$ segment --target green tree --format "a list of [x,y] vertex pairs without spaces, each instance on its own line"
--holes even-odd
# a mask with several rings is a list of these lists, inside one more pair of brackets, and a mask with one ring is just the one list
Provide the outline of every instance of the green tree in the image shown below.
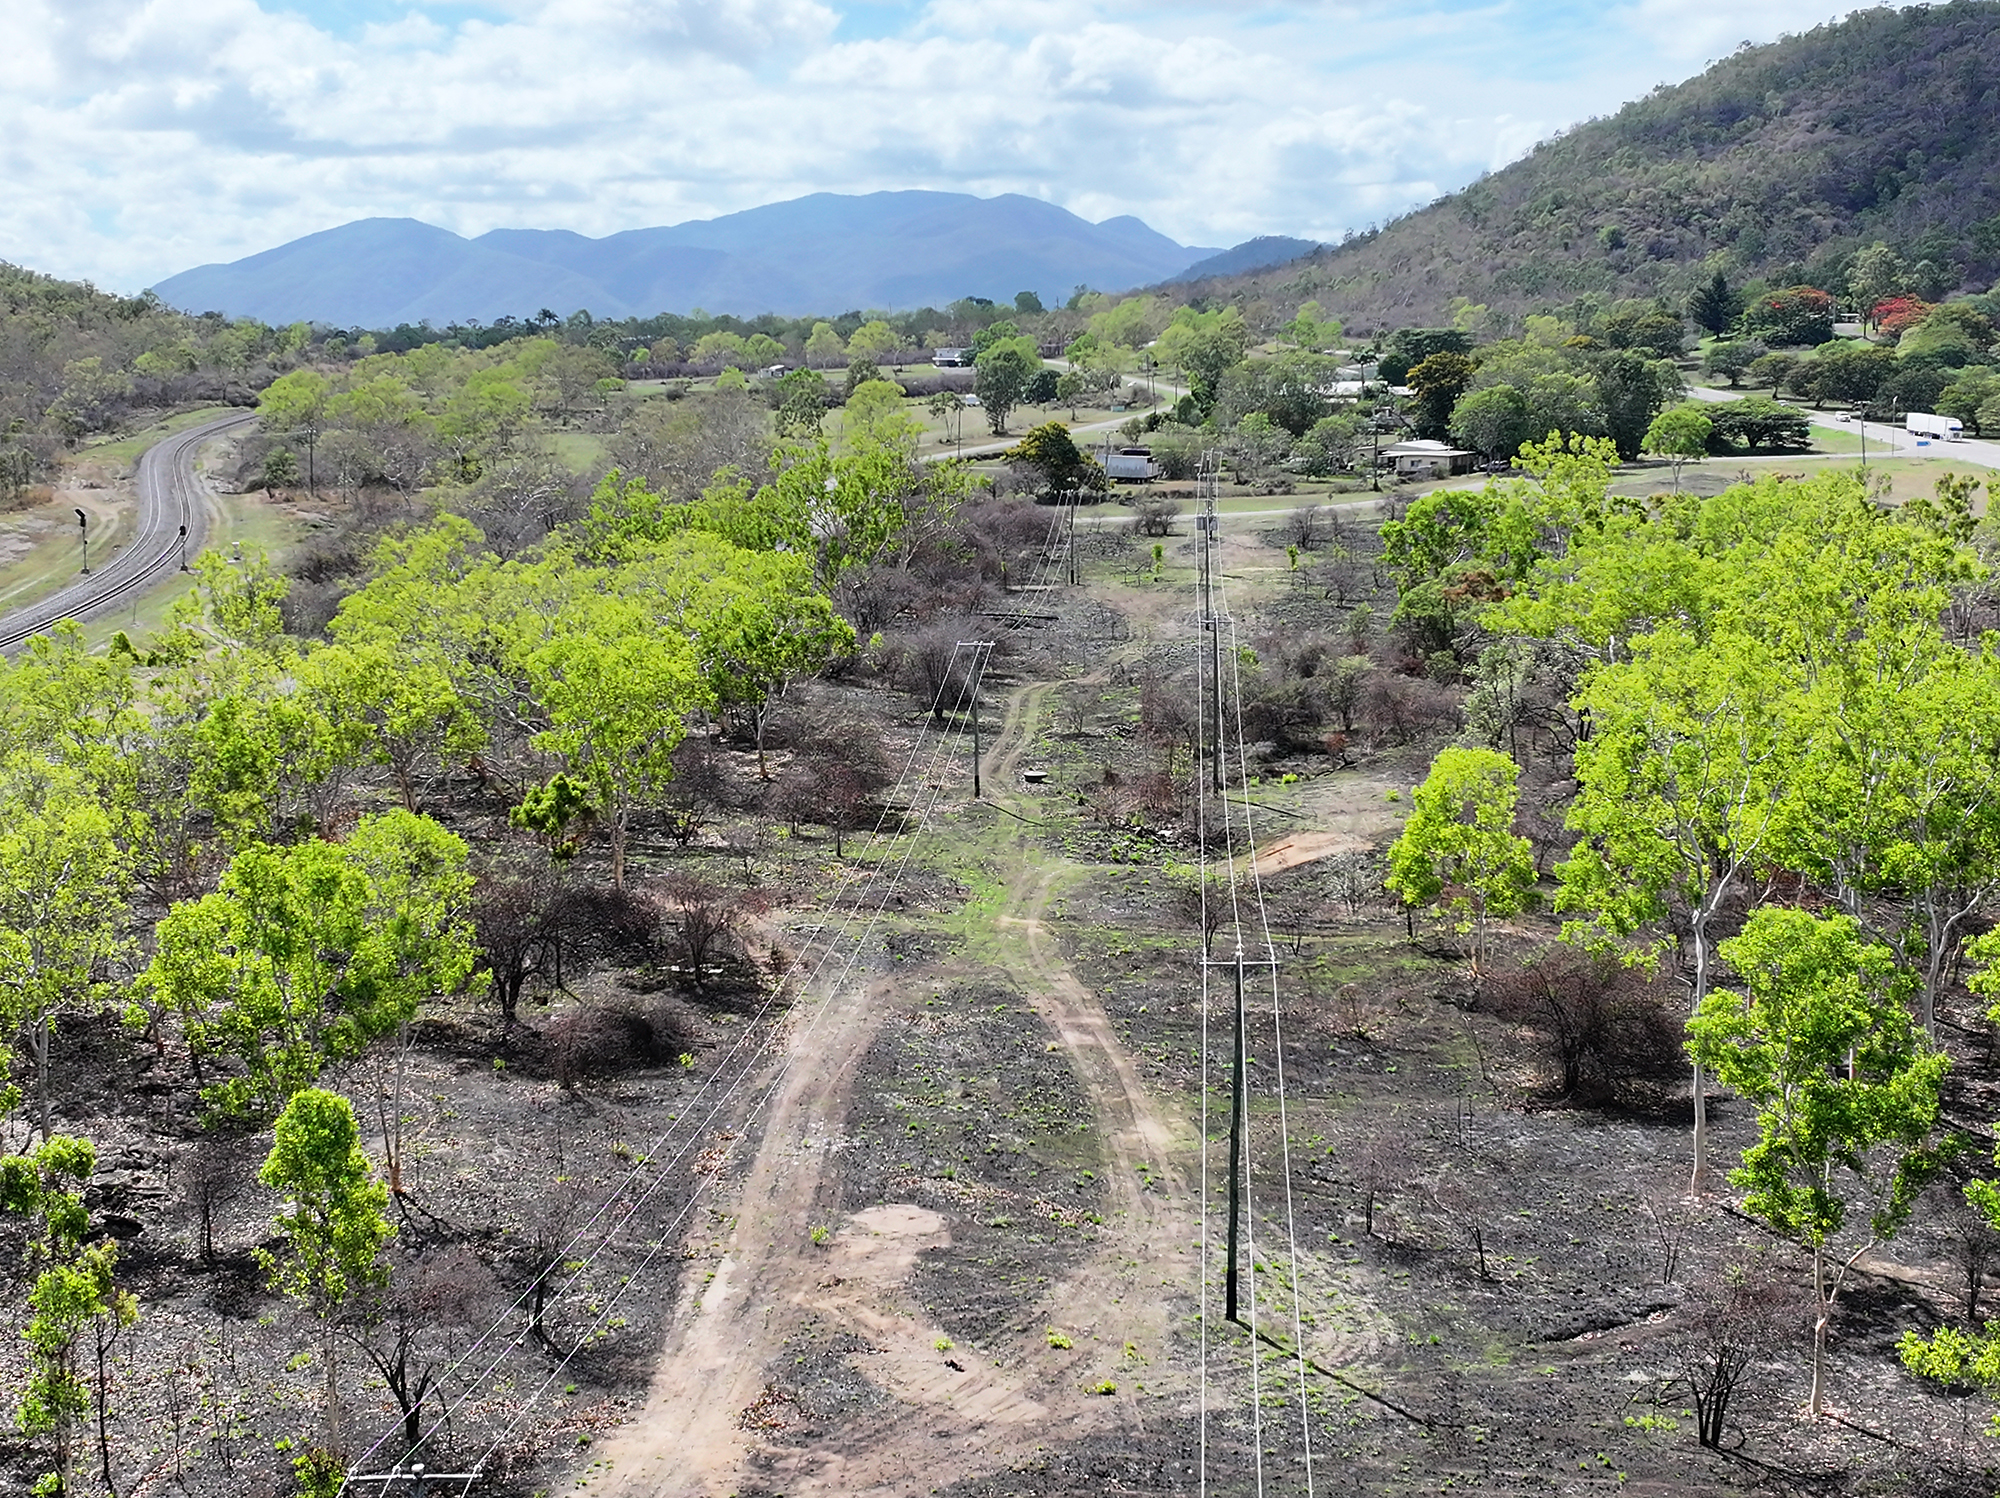
[[1410,906],[1423,906],[1455,920],[1455,930],[1471,937],[1468,952],[1475,972],[1486,954],[1489,918],[1517,913],[1527,905],[1535,883],[1531,844],[1512,832],[1516,805],[1518,769],[1511,758],[1490,749],[1458,748],[1441,751],[1423,783],[1412,791],[1413,812],[1389,853],[1387,886]]
[[840,365],[846,357],[846,345],[831,324],[822,321],[815,323],[804,345],[803,354],[809,368],[831,368]]
[[1742,378],[1768,351],[1762,343],[1752,339],[1718,341],[1710,345],[1702,356],[1703,373],[1728,377],[1731,388],[1738,388]]
[[1049,422],[1031,429],[1014,448],[1004,455],[1007,461],[1022,465],[1034,471],[1041,481],[1043,493],[1068,498],[1073,502],[1085,494],[1103,494],[1107,482],[1102,468],[1093,458],[1079,450],[1069,432],[1060,422]]
[[1213,408],[1225,374],[1242,360],[1249,346],[1249,331],[1239,310],[1232,306],[1201,313],[1185,305],[1177,310],[1156,341],[1154,352],[1162,363],[1181,370],[1187,379],[1197,407],[1204,413]]
[[789,372],[777,382],[777,429],[780,437],[812,439],[819,436],[829,403],[829,398],[825,380],[815,369],[808,367]]
[[336,1325],[342,1309],[355,1294],[387,1279],[378,1257],[395,1230],[385,1215],[388,1188],[374,1178],[360,1144],[359,1129],[351,1106],[343,1096],[309,1087],[294,1095],[276,1120],[272,1148],[259,1174],[263,1183],[286,1196],[286,1209],[273,1222],[286,1243],[282,1256],[259,1250],[259,1258],[274,1289],[296,1300],[321,1323],[325,1382],[323,1450],[340,1450]]
[[479,752],[487,744],[486,732],[445,665],[377,641],[327,647],[308,653],[295,670],[300,696],[345,738],[350,734],[365,754],[389,770],[407,811],[417,812],[420,787]]
[[1452,440],[1480,453],[1489,463],[1508,460],[1534,435],[1527,401],[1513,385],[1501,384],[1463,394],[1451,412],[1449,434]]
[[1634,350],[1621,350],[1598,358],[1593,374],[1605,416],[1607,433],[1617,445],[1620,457],[1629,462],[1640,454],[1649,426],[1669,401],[1681,396],[1684,384],[1676,367],[1666,360],[1648,358]]
[[1834,298],[1817,288],[1801,285],[1766,294],[1751,303],[1744,312],[1744,323],[1770,344],[1788,346],[1816,346],[1832,340],[1835,313]]
[[901,339],[889,323],[879,318],[862,324],[848,339],[848,352],[851,358],[877,365],[892,363],[901,347]]
[[614,887],[623,889],[631,814],[673,777],[672,754],[685,737],[687,714],[714,701],[690,642],[653,625],[637,602],[619,598],[579,598],[552,629],[537,625],[515,648],[535,700],[546,714],[548,727],[534,738],[536,748],[559,756],[570,774],[591,787],[610,831]]
[[1713,421],[1697,406],[1689,404],[1670,408],[1655,418],[1647,430],[1642,446],[1645,453],[1666,458],[1671,465],[1675,489],[1678,493],[1681,468],[1689,461],[1697,461],[1706,454],[1713,429]]
[[2000,371],[1984,367],[1962,369],[1936,399],[1936,409],[1939,413],[1956,418],[1971,429],[1975,435],[1983,437],[1992,434],[1991,423],[1982,420],[1982,415],[2000,399]]
[[51,1137],[50,1064],[52,1040],[61,1016],[99,1005],[110,993],[108,964],[121,947],[131,869],[122,826],[74,772],[26,753],[0,766],[0,1025],[6,1035],[24,1034],[34,1060],[36,1120],[42,1138]]
[[997,436],[1006,434],[1008,416],[1021,401],[1030,382],[1042,366],[1031,339],[1015,338],[997,342],[978,355],[975,362],[975,387],[992,433]]
[[[1695,1013],[1707,999],[1715,972],[1715,928],[1729,893],[1778,832],[1789,717],[1786,688],[1767,651],[1753,640],[1725,637],[1699,643],[1674,625],[1630,642],[1626,659],[1597,666],[1585,677],[1575,702],[1593,728],[1574,756],[1578,790],[1567,823],[1581,837],[1570,859],[1558,867],[1557,911],[1575,917],[1563,927],[1565,938],[1593,945],[1652,931],[1645,951],[1680,942]],[[1692,1086],[1695,1103],[1693,1185],[1706,1189],[1708,1130],[1705,1080],[1698,1057]]]
[[[216,893],[174,905],[157,929],[157,952],[137,985],[139,999],[181,1017],[204,1100],[221,1115],[268,1117],[317,1079],[327,1062],[355,1057],[369,1042],[408,1021],[424,999],[459,988],[475,965],[468,909],[471,887],[464,842],[427,819],[396,811],[361,819],[346,844],[311,841],[285,850],[250,845],[233,858]],[[217,1076],[225,1061],[240,1070]]]
[[[27,1261],[36,1274],[29,1295],[31,1318],[22,1335],[28,1344],[29,1373],[16,1414],[23,1434],[52,1437],[56,1466],[35,1491],[60,1496],[69,1490],[76,1428],[89,1413],[94,1392],[98,1418],[101,1476],[108,1492],[114,1492],[107,1432],[109,1389],[104,1364],[114,1338],[138,1319],[137,1300],[115,1284],[116,1244],[108,1241],[85,1246],[89,1217],[83,1195],[95,1171],[96,1149],[87,1139],[51,1135],[32,1154],[0,1157],[0,1211],[32,1219]],[[86,1329],[95,1331],[96,1377],[93,1385],[80,1370],[78,1353]]]
[[1909,288],[1908,268],[1900,255],[1884,241],[1877,241],[1856,254],[1848,273],[1849,290],[1857,303],[1862,321],[1871,327],[1874,323],[1874,308]]
[[[1742,980],[1744,991],[1712,993],[1689,1022],[1689,1050],[1695,1061],[1758,1108],[1759,1136],[1729,1179],[1745,1191],[1744,1209],[1811,1253],[1815,1313],[1809,1412],[1817,1418],[1824,1409],[1826,1334],[1847,1275],[1864,1252],[1895,1235],[1942,1160],[1935,1138],[1940,1089],[1950,1058],[1925,1046],[1905,1010],[1907,984],[1886,948],[1862,943],[1856,922],[1842,915],[1822,919],[1802,910],[1769,907],[1753,912],[1741,935],[1721,943],[1720,954]],[[1866,1228],[1851,1245],[1838,1240],[1856,1205],[1867,1208]]]
[[1448,432],[1455,404],[1471,383],[1475,368],[1469,356],[1457,352],[1445,351],[1430,355],[1411,369],[1407,377],[1410,386],[1416,393],[1415,424],[1419,437],[1442,440]]
[[307,451],[309,491],[316,494],[315,458],[318,444],[327,427],[333,392],[327,380],[315,371],[301,369],[282,376],[267,387],[258,397],[258,407],[265,429],[273,433],[282,433],[303,444]]
[[1741,299],[1730,287],[1724,274],[1718,270],[1689,296],[1688,315],[1696,325],[1715,335],[1723,334],[1741,313]]

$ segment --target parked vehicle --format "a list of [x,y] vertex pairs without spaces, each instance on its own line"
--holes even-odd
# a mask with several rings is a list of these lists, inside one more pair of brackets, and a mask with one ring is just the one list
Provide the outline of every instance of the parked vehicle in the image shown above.
[[1962,424],[1958,419],[1931,413],[1911,412],[1906,415],[1906,431],[1913,436],[1952,441],[1960,440],[1962,436]]

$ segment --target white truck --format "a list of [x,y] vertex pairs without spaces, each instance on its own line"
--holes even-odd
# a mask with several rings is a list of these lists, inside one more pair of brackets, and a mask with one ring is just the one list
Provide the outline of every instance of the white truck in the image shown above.
[[1906,414],[1906,429],[1909,434],[1922,439],[1927,438],[1957,442],[1962,436],[1962,425],[1959,420],[1942,415],[1912,411]]

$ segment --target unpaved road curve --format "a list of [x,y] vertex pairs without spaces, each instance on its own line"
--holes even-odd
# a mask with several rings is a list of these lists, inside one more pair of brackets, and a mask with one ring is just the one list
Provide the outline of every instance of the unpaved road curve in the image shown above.
[[[1083,1363],[1129,1345],[1147,1360],[1150,1392],[1171,1395],[1175,1376],[1166,1365],[1170,1296],[1193,1281],[1194,1206],[1173,1171],[1181,1142],[1145,1090],[1102,1008],[1063,963],[1046,919],[1065,866],[1022,839],[1002,850],[1007,906],[997,919],[1024,939],[1003,943],[1004,969],[1045,1023],[1090,1097],[1111,1180],[1109,1211],[1090,1257],[1049,1290],[1044,1305],[1062,1308],[951,1368],[937,1350],[943,1330],[926,1319],[907,1286],[921,1252],[950,1242],[947,1219],[913,1203],[883,1203],[838,1220],[826,1245],[809,1239],[838,1193],[838,1150],[859,1066],[882,1025],[899,1023],[929,984],[912,978],[854,980],[824,999],[818,1012],[801,1005],[780,1044],[791,1063],[778,1084],[716,1261],[692,1260],[644,1413],[593,1450],[609,1472],[592,1475],[591,1490],[631,1498],[721,1498],[749,1482],[791,1495],[925,1494],[956,1479],[995,1471],[1093,1431],[1142,1421],[1132,1394],[1109,1400],[1083,1392]],[[809,1319],[844,1327],[872,1346],[854,1365],[892,1399],[888,1413],[851,1422],[810,1448],[787,1443],[782,1433],[744,1429],[743,1415],[759,1398],[788,1335]],[[1004,800],[1047,688],[1014,692],[1000,737],[985,763]],[[1076,1352],[1055,1357],[1041,1333],[1046,1318],[1076,1334]]]

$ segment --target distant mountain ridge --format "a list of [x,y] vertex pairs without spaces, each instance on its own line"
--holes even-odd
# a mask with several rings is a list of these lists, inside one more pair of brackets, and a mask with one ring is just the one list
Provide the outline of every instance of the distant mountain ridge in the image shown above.
[[1004,301],[1027,289],[1053,305],[1081,284],[1112,291],[1159,282],[1218,252],[1181,245],[1132,216],[1093,224],[1053,204],[1014,194],[991,197],[907,190],[855,196],[821,193],[712,219],[618,233],[597,240],[567,231],[498,229],[470,240],[413,219],[366,219],[321,232],[232,263],[199,267],[168,278],[152,288],[167,304],[195,312],[212,310],[279,323],[302,320],[369,328],[528,316],[545,307],[565,315],[584,308],[599,317],[648,316],[663,312],[829,314],[857,308],[903,309],[981,295]]
[[1294,261],[1325,247],[1320,242],[1276,235],[1257,237],[1195,263],[1167,280],[1166,285],[1253,271]]
[[1930,262],[1933,294],[1990,285],[2000,271],[2000,5],[1990,0],[1956,0],[1926,7],[1867,9],[1768,45],[1744,48],[1698,75],[1543,142],[1526,157],[1376,231],[1279,267],[1210,275],[1196,294],[1212,299],[1317,300],[1353,332],[1444,323],[1460,297],[1504,319],[1560,307],[1578,296],[1681,298],[1719,268],[1738,286],[1753,276],[1781,286],[1803,281],[1839,291],[1853,253],[1880,239],[1911,263]]

